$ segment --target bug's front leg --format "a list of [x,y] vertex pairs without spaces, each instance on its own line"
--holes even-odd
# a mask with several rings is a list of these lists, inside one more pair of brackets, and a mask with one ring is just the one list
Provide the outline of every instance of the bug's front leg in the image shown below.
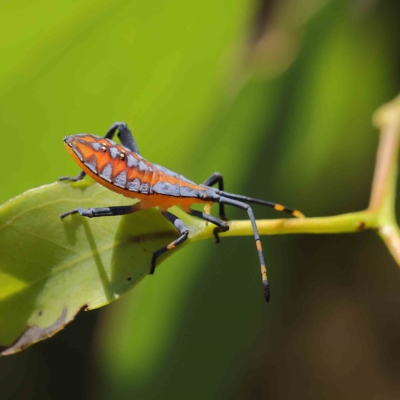
[[64,213],[60,215],[60,218],[63,219],[68,216],[79,213],[81,216],[91,218],[95,217],[112,216],[117,216],[129,214],[139,211],[143,209],[140,204],[141,203],[137,203],[129,206],[118,206],[95,208],[77,208],[70,211]]
[[168,251],[173,249],[177,246],[181,244],[188,238],[189,230],[183,222],[177,217],[173,214],[167,211],[163,211],[161,214],[173,224],[180,234],[180,237],[175,240],[166,246],[162,247],[153,254],[151,262],[151,268],[149,273],[150,275],[154,274],[156,266],[156,261],[159,256]]
[[74,182],[82,180],[85,176],[87,174],[83,171],[82,171],[75,177],[67,176],[63,176],[58,179],[60,181],[67,181]]

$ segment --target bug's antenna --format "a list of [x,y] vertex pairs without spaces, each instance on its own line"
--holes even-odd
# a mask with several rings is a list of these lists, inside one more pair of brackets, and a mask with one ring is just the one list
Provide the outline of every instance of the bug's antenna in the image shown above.
[[274,209],[277,211],[284,212],[289,214],[298,218],[304,217],[304,214],[297,210],[291,209],[287,207],[280,204],[275,203],[262,200],[249,197],[230,193],[222,191],[219,191],[220,195],[230,199],[239,200],[248,203],[252,203],[266,206]]
[[268,280],[266,267],[263,254],[261,242],[254,216],[251,206],[245,203],[241,202],[222,196],[218,199],[220,203],[229,205],[246,210],[250,219],[254,234],[257,249],[259,257],[262,279],[264,295],[266,301],[269,302],[270,298],[270,292]]

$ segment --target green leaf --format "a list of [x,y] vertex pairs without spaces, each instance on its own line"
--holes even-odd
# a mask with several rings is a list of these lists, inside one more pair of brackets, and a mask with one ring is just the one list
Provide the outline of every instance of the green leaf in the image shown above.
[[[172,241],[178,234],[172,225],[154,208],[123,217],[97,218],[89,220],[78,215],[74,215],[61,220],[59,214],[78,207],[93,207],[131,204],[132,200],[116,194],[88,179],[77,183],[59,182],[30,190],[0,206],[0,354],[11,354],[54,334],[72,320],[79,311],[92,309],[108,304],[142,280],[148,273],[153,252]],[[193,232],[205,226],[204,222],[193,218],[178,209],[173,211],[182,218]]]

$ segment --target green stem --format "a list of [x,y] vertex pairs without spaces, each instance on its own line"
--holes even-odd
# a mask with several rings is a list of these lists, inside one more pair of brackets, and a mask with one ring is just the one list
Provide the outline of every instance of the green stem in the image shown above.
[[[290,234],[302,233],[319,234],[350,233],[356,232],[377,227],[378,221],[376,213],[368,211],[362,211],[337,216],[308,218],[286,219],[262,220],[257,220],[257,226],[261,235]],[[234,236],[250,236],[254,234],[249,220],[241,221],[229,221],[230,230],[220,235],[225,237]],[[207,239],[213,237],[214,225],[208,225],[207,228],[200,231],[191,238],[197,240]]]

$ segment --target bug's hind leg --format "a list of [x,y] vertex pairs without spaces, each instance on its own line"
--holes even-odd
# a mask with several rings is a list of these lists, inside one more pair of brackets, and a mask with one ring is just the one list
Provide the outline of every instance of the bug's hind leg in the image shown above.
[[140,203],[136,203],[136,204],[128,206],[115,206],[111,207],[91,208],[83,209],[85,208],[77,208],[70,211],[64,213],[60,215],[60,218],[63,219],[68,216],[79,213],[81,216],[91,218],[95,217],[112,216],[117,216],[129,214],[139,211],[143,209]]
[[154,274],[156,266],[156,261],[158,257],[169,250],[173,249],[177,246],[181,244],[188,238],[189,230],[180,219],[173,214],[167,211],[162,211],[162,215],[172,223],[178,231],[180,233],[180,237],[175,240],[166,246],[162,247],[153,254],[151,262],[151,268],[149,273],[150,275]]
[[284,212],[298,218],[304,217],[304,214],[297,210],[289,208],[280,204],[259,199],[253,198],[246,196],[229,193],[220,190],[220,196],[231,199],[240,201],[240,202],[257,204],[265,206],[272,208],[277,211]]
[[267,272],[265,262],[260,238],[256,223],[252,209],[248,204],[227,198],[221,196],[219,201],[232,206],[243,209],[243,210],[247,211],[249,219],[251,223],[254,235],[256,246],[258,253],[262,278],[264,295],[266,301],[269,302],[270,298],[270,290],[267,276]]
[[[207,179],[203,184],[206,186],[212,186],[218,183],[218,190],[223,191],[224,191],[224,183],[222,175],[218,172],[214,172],[212,176]],[[225,213],[225,205],[220,203],[219,204],[219,216],[221,220],[226,221],[228,220]],[[219,241],[220,240],[216,241],[219,242]]]
[[229,230],[229,226],[227,222],[214,217],[204,212],[202,212],[195,210],[189,209],[188,214],[202,219],[209,222],[213,223],[216,227],[213,231],[214,236],[216,240],[216,244],[220,242],[220,239],[218,233],[223,232],[225,232]]

